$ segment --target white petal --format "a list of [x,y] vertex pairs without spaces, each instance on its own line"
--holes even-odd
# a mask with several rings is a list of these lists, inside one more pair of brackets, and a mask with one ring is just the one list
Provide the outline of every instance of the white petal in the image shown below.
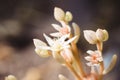
[[92,66],[94,65],[90,62],[86,63],[88,66]]
[[54,41],[49,37],[45,34],[43,34],[49,45],[52,46],[54,43]]
[[42,46],[46,46],[48,45],[44,42],[38,39],[33,39],[33,40],[35,47]]
[[98,61],[100,62],[104,61],[103,60],[102,56],[98,58]]
[[91,44],[96,44],[97,43],[97,39],[96,34],[94,31],[90,30],[84,30],[84,36],[87,41]]
[[65,40],[66,39],[70,36],[68,35],[63,35],[59,40],[59,42],[63,43]]
[[61,26],[56,24],[52,24],[53,28],[57,30],[57,31],[61,31],[60,30],[62,27]]
[[88,50],[87,53],[91,55],[94,55],[96,53],[94,51],[90,50]]
[[87,61],[91,61],[93,59],[89,56],[85,57],[84,57]]
[[64,20],[65,14],[63,10],[61,8],[55,7],[54,10],[54,15],[55,19],[59,21]]
[[49,50],[51,50],[51,48],[47,46],[38,46],[37,49]]
[[66,41],[64,45],[67,45],[73,41],[78,37],[76,36],[72,38],[67,41]]
[[61,33],[57,32],[55,33],[50,33],[51,36],[56,37],[61,37],[63,35]]

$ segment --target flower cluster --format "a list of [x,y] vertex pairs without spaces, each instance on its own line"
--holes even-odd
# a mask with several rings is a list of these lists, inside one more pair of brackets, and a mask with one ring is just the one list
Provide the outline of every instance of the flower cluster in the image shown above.
[[[97,50],[93,51],[94,50],[89,50],[86,52],[90,55],[85,57],[84,57],[88,62],[86,63],[89,68],[90,66],[91,70],[88,75],[84,70],[83,67],[81,60],[82,59],[78,56],[81,55],[81,54],[78,49],[76,45],[79,39],[80,35],[80,28],[76,23],[72,23],[72,25],[73,29],[69,24],[70,20],[71,22],[73,17],[72,14],[72,13],[68,11],[64,12],[61,8],[55,7],[54,12],[54,17],[61,25],[56,24],[52,24],[53,28],[58,31],[55,32],[53,33],[48,34],[52,37],[50,37],[45,34],[43,34],[47,42],[47,43],[44,42],[38,39],[33,39],[33,40],[35,47],[35,52],[39,55],[43,57],[46,57],[51,56],[55,59],[60,63],[65,66],[72,72],[76,79],[77,80],[102,80],[103,76],[104,75],[108,73],[114,66],[116,62],[117,56],[115,55],[114,54],[110,64],[108,68],[105,69],[104,66],[104,60],[102,54],[103,46],[103,42],[108,40],[109,35],[107,31],[108,30],[102,29],[97,29],[97,31],[96,32],[91,30],[84,30],[84,36],[87,41],[91,44],[95,44],[97,46]],[[60,80],[68,80],[66,77],[60,74],[59,77]],[[74,32],[72,34],[72,30],[71,30],[72,28]],[[114,64],[114,65],[111,64],[115,63]]]
[[[81,54],[78,49],[76,44],[77,44],[78,41],[80,36],[80,28],[77,24],[73,22],[72,25],[72,29],[71,26],[69,24],[70,21],[72,21],[73,17],[71,12],[68,11],[64,12],[61,8],[55,7],[54,12],[54,17],[61,25],[56,24],[52,24],[53,28],[58,31],[51,33],[50,32],[49,36],[44,33],[43,35],[47,42],[47,43],[44,42],[38,39],[33,39],[33,40],[35,47],[35,51],[39,56],[43,57],[47,57],[51,56],[61,64],[64,66],[65,66],[72,72],[75,77],[76,80],[103,80],[103,76],[112,70],[115,65],[115,64],[117,60],[117,55],[114,54],[108,67],[109,68],[105,68],[104,65],[104,61],[102,53],[103,49],[103,42],[107,41],[109,37],[107,30],[103,29],[97,29],[97,31],[96,32],[91,30],[84,30],[84,36],[87,41],[91,44],[92,44],[96,45],[97,49],[98,50],[89,50],[85,53],[89,53],[87,54],[90,55],[83,58],[88,61],[86,64],[91,69],[89,73],[85,71],[82,64],[81,57],[78,56],[81,55]],[[5,80],[18,80],[12,75],[7,75],[9,76],[5,77]],[[67,78],[61,74],[58,76],[60,80],[68,80],[68,78]],[[73,33],[72,31],[73,28]]]

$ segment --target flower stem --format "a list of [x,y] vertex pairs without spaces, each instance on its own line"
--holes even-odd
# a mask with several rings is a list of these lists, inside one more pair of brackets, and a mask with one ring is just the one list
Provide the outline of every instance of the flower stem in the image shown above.
[[76,78],[76,80],[82,80],[79,76],[75,70],[72,66],[72,65],[67,62],[66,61],[66,65],[71,72],[73,73]]

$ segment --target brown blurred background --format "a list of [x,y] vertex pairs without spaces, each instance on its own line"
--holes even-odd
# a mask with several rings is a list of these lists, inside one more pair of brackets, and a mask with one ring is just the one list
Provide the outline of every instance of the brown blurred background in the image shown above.
[[120,78],[119,73],[120,75],[120,57],[119,59],[120,53],[120,36],[119,38],[120,30],[120,13],[119,9],[120,2],[117,0],[0,0],[0,80],[4,80],[4,77],[8,75],[8,74],[12,74],[16,76],[19,80],[58,80],[57,76],[58,76],[59,73],[63,74],[71,80],[73,80],[73,77],[66,68],[62,66],[54,60],[51,58],[42,58],[37,55],[34,51],[34,47],[32,39],[34,38],[38,38],[42,40],[44,40],[43,35],[41,34],[45,33],[54,32],[54,30],[51,25],[53,23],[58,23],[58,22],[54,20],[53,11],[55,6],[59,7],[66,11],[67,10],[71,11],[73,15],[73,22],[75,22],[80,25],[81,30],[81,37],[78,43],[78,46],[80,50],[84,53],[89,49],[93,49],[94,50],[96,49],[94,45],[89,45],[85,40],[83,36],[83,32],[82,31],[88,29],[96,30],[98,28],[107,29],[109,33],[110,36],[108,41],[104,43],[104,52],[105,66],[107,66],[111,58],[114,53],[118,55],[118,59],[117,63],[115,67],[109,74],[104,77],[104,80],[119,80]]

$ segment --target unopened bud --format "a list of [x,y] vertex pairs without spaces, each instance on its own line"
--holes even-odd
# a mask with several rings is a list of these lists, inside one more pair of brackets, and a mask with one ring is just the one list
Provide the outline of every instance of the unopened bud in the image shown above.
[[65,21],[70,22],[73,18],[72,13],[68,11],[67,11],[65,15]]
[[61,8],[55,7],[54,10],[54,16],[57,21],[59,21],[64,20],[65,16],[65,14],[63,10]]
[[39,56],[44,57],[49,57],[50,55],[48,51],[49,50],[37,49],[36,47],[35,51]]
[[96,44],[97,43],[97,39],[96,34],[94,31],[90,30],[85,30],[84,32],[84,36],[87,41],[91,44]]
[[104,41],[108,40],[108,32],[106,30],[98,29],[97,28],[96,35],[98,40],[100,41]]
[[77,43],[80,37],[80,28],[76,23],[72,23],[72,26],[74,30],[74,36],[78,36],[77,37],[74,41],[76,43]]
[[61,74],[59,74],[58,78],[59,76],[59,80],[68,80],[66,77]]
[[5,77],[5,80],[17,80],[15,76],[11,75],[7,75],[9,76]]

